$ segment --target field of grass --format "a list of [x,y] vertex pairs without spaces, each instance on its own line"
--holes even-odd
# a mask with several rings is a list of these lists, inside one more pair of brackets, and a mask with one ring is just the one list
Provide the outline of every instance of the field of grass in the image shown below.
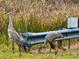
[[61,54],[57,54],[56,56],[52,53],[41,54],[35,53],[32,54],[28,53],[24,53],[23,51],[22,56],[19,56],[19,53],[17,47],[16,48],[15,52],[13,55],[12,51],[8,45],[7,47],[8,43],[7,29],[8,23],[7,25],[8,19],[8,15],[4,14],[7,13],[11,12],[13,17],[13,24],[15,29],[18,33],[27,32],[36,32],[51,31],[61,28],[67,28],[67,18],[71,16],[75,16],[79,17],[79,0],[0,0],[0,59],[72,59],[70,58],[75,59],[79,59],[79,55],[76,55],[72,54],[72,50],[70,53],[70,51],[66,51]]
[[[56,55],[55,55],[52,53],[42,53],[44,54],[32,53],[33,54],[22,52],[22,54],[21,56],[19,56],[19,53],[16,45],[15,53],[13,55],[12,51],[9,46],[7,46],[3,44],[1,44],[0,47],[0,59],[79,59],[79,55],[75,55],[71,53],[73,52],[68,51],[62,52],[61,54],[61,52]],[[36,51],[36,50],[35,49],[35,51]]]
[[14,23],[13,22],[15,29],[19,32],[23,32],[27,31],[36,32],[54,30],[56,29],[65,27],[66,28],[67,21],[66,21],[68,17],[73,16],[77,16],[78,18],[79,14],[79,9],[78,11],[79,7],[79,0],[18,0],[20,1],[16,0],[0,0],[0,32],[5,33],[3,34],[7,33],[7,27],[8,15],[4,13],[8,13],[11,12],[13,17]]

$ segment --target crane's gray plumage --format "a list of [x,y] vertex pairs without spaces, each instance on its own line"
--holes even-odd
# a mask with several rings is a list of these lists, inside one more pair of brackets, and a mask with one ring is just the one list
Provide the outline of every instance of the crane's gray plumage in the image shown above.
[[[56,49],[55,46],[56,48],[55,41],[57,39],[65,37],[60,33],[51,33],[45,36],[46,41],[45,45],[47,42],[50,44],[50,51],[51,53],[51,48],[54,49]],[[56,52],[57,52],[57,51],[56,50]]]
[[44,38],[50,42],[57,40],[55,39],[63,38],[63,35],[60,33],[51,33],[49,34]]
[[10,39],[13,39],[11,40],[15,42],[19,45],[23,45],[23,42],[20,37],[17,33],[16,31],[11,31],[10,34]]
[[13,27],[12,20],[13,20],[11,15],[9,15],[9,19],[8,30],[8,35],[11,41],[12,41],[13,47],[12,47],[14,50],[14,43],[15,41],[17,45],[18,43],[19,49],[19,51],[22,46],[26,52],[26,48],[24,44],[23,38],[19,35]]

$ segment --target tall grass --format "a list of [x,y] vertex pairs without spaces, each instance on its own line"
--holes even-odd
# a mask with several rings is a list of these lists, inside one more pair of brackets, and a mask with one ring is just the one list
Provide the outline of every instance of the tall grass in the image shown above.
[[[24,54],[20,57],[18,57],[18,52],[17,50],[15,54],[13,54],[12,55],[11,50],[10,48],[5,46],[5,45],[9,45],[9,40],[7,31],[8,27],[7,28],[8,24],[8,17],[5,13],[11,12],[13,16],[13,25],[15,29],[18,33],[27,32],[37,32],[52,31],[57,29],[66,28],[67,26],[67,18],[70,16],[79,16],[79,0],[0,0],[0,49],[1,47],[0,52],[0,58],[7,59],[12,59],[10,58],[15,59],[15,58],[20,59],[33,59],[31,58],[38,59],[50,59],[48,58],[53,59],[51,58],[56,59],[65,59],[69,58],[68,59],[72,58],[75,59],[73,58],[77,59],[79,58],[77,55],[77,57],[72,55],[69,53],[68,52],[63,55],[58,55],[57,57],[53,56],[51,55],[53,54],[44,54],[46,55],[42,54],[43,55],[39,54],[41,55],[37,54],[35,55],[30,54],[26,54],[22,53]],[[2,44],[3,43],[5,44]]]
[[[55,18],[55,17],[51,19],[53,20],[40,19],[39,16],[38,18],[36,14],[29,14],[31,15],[27,18],[29,19],[25,19],[21,16],[22,17],[14,17],[13,22],[14,27],[15,29],[18,33],[27,32],[39,32],[50,31],[55,30],[61,28],[66,27],[66,21],[64,19],[64,17],[63,17],[56,19]],[[8,16],[7,15],[3,15],[2,17],[3,21],[2,23],[1,21],[2,25],[0,25],[4,27],[1,27],[1,35],[5,35],[7,37],[3,40],[5,41],[9,38],[7,38],[8,34],[7,32],[8,26],[8,22],[7,24],[8,20]],[[61,22],[61,20],[62,20],[62,21]]]
[[[66,21],[67,23],[67,18],[70,16],[79,16],[79,9],[78,11],[79,7],[78,5],[79,1],[77,0],[0,0],[0,31],[1,35],[3,34],[4,36],[4,33],[6,37],[8,37],[7,32],[7,25],[8,17],[5,13],[11,12],[13,16],[14,20],[13,18],[13,23],[14,27],[18,33],[23,32],[28,32],[26,31],[31,32],[39,32],[50,31],[65,27],[65,29],[67,25]],[[7,41],[7,38],[6,39]]]

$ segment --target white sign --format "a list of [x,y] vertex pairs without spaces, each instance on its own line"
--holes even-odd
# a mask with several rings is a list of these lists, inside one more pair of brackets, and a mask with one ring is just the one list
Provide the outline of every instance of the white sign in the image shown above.
[[78,28],[78,17],[71,17],[69,18],[68,19],[68,28]]

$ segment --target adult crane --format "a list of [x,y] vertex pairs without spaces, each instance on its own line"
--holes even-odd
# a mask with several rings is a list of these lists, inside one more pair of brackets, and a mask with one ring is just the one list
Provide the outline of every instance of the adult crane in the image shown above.
[[14,54],[14,42],[18,45],[20,53],[21,55],[21,48],[25,49],[23,50],[26,51],[26,48],[24,40],[22,36],[18,34],[16,30],[14,29],[12,21],[13,21],[12,16],[11,14],[8,14],[9,18],[8,23],[8,35],[10,39],[11,45],[12,43],[12,49]]

